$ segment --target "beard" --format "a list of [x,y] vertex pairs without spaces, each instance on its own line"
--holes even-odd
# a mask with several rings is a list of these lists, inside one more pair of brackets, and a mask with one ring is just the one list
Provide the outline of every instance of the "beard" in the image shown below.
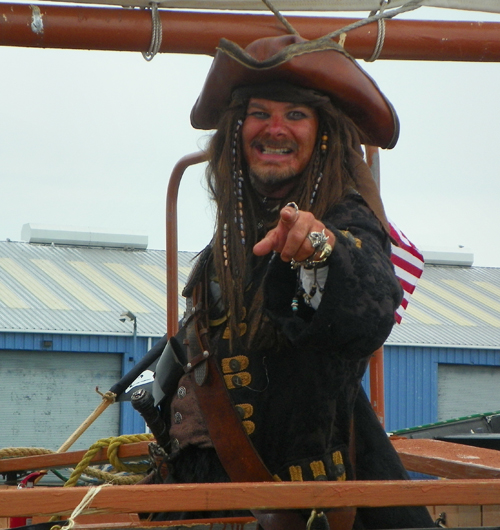
[[271,198],[281,199],[287,196],[295,187],[301,175],[289,169],[267,168],[264,170],[259,170],[255,171],[250,169],[249,173],[249,177],[252,187],[261,195]]
[[250,169],[249,176],[250,176],[250,180],[254,186],[262,185],[274,187],[287,184],[295,180],[298,175],[295,172],[292,168],[282,168],[271,167],[256,169]]
[[[270,164],[266,166],[254,167],[249,167],[249,175],[253,188],[264,194],[273,193],[283,188],[288,190],[295,185],[295,182],[299,176],[294,168],[290,167],[281,167],[277,165]],[[274,149],[284,149],[297,150],[297,143],[289,141],[282,142],[270,140],[266,138],[260,138],[252,141],[252,148],[264,144],[268,147]]]

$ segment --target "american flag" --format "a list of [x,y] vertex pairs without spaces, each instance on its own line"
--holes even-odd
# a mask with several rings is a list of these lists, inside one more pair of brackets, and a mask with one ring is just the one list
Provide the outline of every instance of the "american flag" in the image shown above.
[[390,222],[390,234],[393,239],[399,243],[399,246],[392,244],[392,251],[391,260],[395,268],[395,272],[401,284],[404,294],[401,304],[395,313],[395,321],[399,324],[408,305],[411,296],[415,289],[417,283],[422,274],[424,266],[424,259],[421,253],[417,248],[394,224]]

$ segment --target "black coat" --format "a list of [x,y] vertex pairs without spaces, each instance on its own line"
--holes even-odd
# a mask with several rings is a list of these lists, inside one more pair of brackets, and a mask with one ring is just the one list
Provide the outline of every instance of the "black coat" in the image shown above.
[[[336,235],[336,242],[328,263],[328,273],[319,306],[315,311],[300,297],[297,311],[292,310],[292,301],[297,295],[297,272],[275,254],[264,267],[264,311],[279,338],[276,346],[256,350],[246,349],[230,352],[228,334],[223,332],[224,323],[213,331],[218,360],[230,394],[253,444],[271,473],[279,480],[330,480],[407,478],[406,473],[360,388],[360,382],[371,354],[384,343],[394,325],[394,313],[401,300],[402,292],[390,259],[390,242],[379,222],[358,194],[351,194],[330,210],[322,221]],[[227,476],[218,466],[211,442],[188,380],[181,378],[182,391],[174,395],[166,416],[172,418],[171,435],[174,445],[171,481],[227,481]],[[405,522],[407,527],[430,526],[432,522],[421,509],[364,511],[369,521],[362,524],[370,528],[397,528]],[[357,470],[353,469],[349,452],[353,450],[353,417],[357,455]],[[204,259],[210,264],[210,253],[206,251]]]

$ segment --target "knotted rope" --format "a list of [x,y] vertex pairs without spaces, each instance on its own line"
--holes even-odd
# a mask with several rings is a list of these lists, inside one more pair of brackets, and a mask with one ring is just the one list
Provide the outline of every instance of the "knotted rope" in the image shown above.
[[[383,48],[385,37],[385,20],[392,18],[400,14],[414,10],[422,6],[423,0],[410,0],[398,8],[394,8],[389,10],[386,9],[390,0],[381,0],[379,9],[371,12],[369,16],[330,33],[321,39],[334,39],[338,37],[340,46],[344,47],[345,41],[347,36],[347,32],[373,22],[377,22],[378,28],[377,41],[373,52],[370,58],[366,59],[366,62],[373,62],[379,57]],[[272,12],[285,27],[289,33],[299,35],[298,31],[294,28],[271,2],[271,0],[261,0]]]
[[[134,435],[124,435],[117,437],[112,437],[99,440],[92,445],[76,467],[68,480],[63,487],[71,487],[75,485],[80,477],[83,473],[88,474],[89,466],[94,456],[102,449],[107,447],[107,457],[114,468],[119,472],[124,471],[137,474],[133,477],[128,477],[127,482],[129,484],[131,479],[133,484],[144,477],[140,473],[147,471],[148,466],[143,464],[124,464],[118,457],[118,449],[123,444],[145,441],[151,441],[154,437],[150,434],[138,434]],[[112,473],[107,473],[107,481],[117,484],[122,482],[123,477],[118,477]]]
[[[74,486],[82,474],[97,478],[101,481],[124,485],[137,483],[143,477],[148,466],[144,464],[125,464],[118,456],[119,447],[125,444],[144,441],[150,441],[155,438],[150,434],[137,434],[133,435],[125,435],[98,440],[88,450],[81,461],[76,467],[68,480],[64,485],[65,487]],[[53,454],[57,454],[57,452],[45,448],[23,447],[10,447],[0,449],[0,459]],[[104,447],[107,447],[107,457],[114,468],[117,472],[126,472],[133,473],[133,475],[124,476],[120,476],[91,467],[89,467],[93,457]]]

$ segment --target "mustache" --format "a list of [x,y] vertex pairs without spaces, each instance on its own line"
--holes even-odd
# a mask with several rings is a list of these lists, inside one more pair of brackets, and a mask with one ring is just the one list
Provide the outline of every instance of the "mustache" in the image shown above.
[[288,149],[293,151],[297,150],[298,146],[296,142],[290,139],[278,140],[271,138],[267,135],[263,135],[256,138],[251,141],[250,146],[254,148],[264,147],[274,149]]

